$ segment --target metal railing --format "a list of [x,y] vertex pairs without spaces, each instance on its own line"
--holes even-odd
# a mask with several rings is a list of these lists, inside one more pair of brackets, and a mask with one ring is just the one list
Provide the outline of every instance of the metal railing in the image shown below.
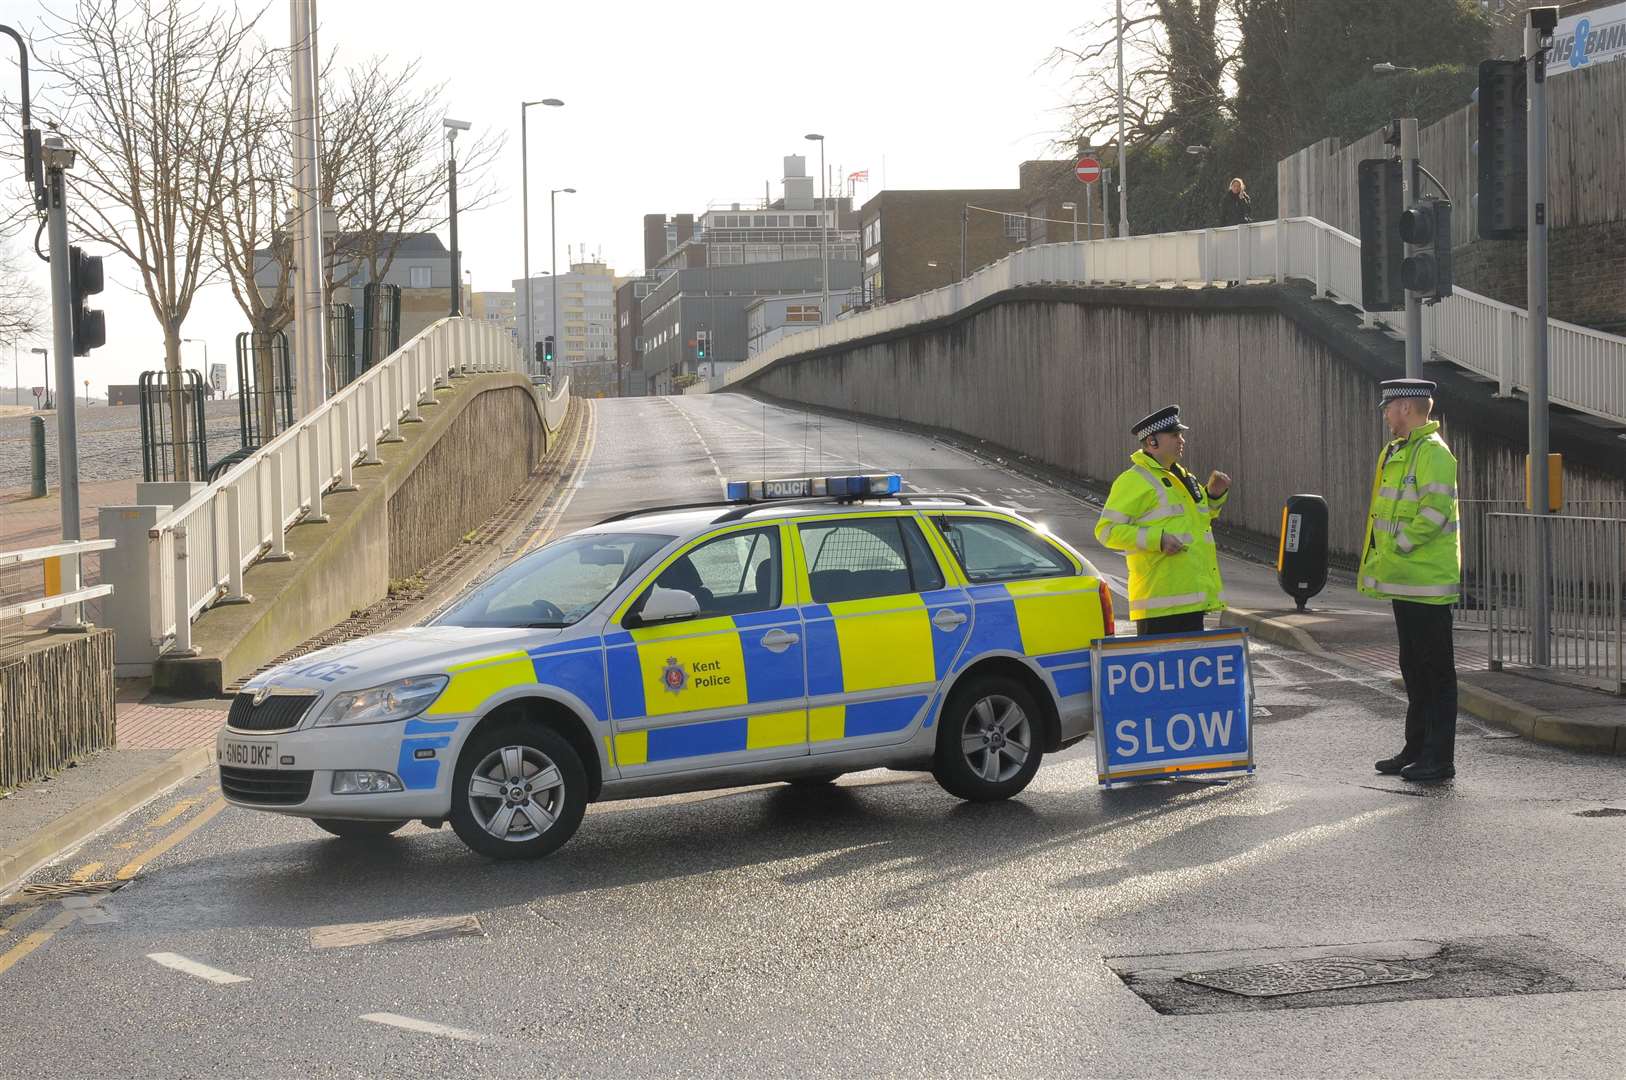
[[[1488,516],[1493,513],[1522,513],[1526,511],[1525,501],[1518,499],[1463,499],[1458,501],[1459,533],[1461,540],[1461,599],[1453,606],[1454,624],[1460,628],[1488,628],[1490,623],[1492,584],[1495,580],[1494,566],[1489,555]],[[1626,518],[1626,500],[1567,500],[1559,514],[1563,516]]]
[[0,623],[43,612],[82,604],[87,601],[110,595],[113,591],[113,584],[101,584],[85,587],[80,584],[82,580],[80,560],[83,555],[111,550],[116,546],[113,539],[68,542],[9,552],[0,552],[0,567],[18,567],[60,559],[60,580],[65,590],[59,593],[0,607]]
[[1548,515],[1493,513],[1486,515],[1488,564],[1496,569],[1487,577],[1490,605],[1490,658],[1492,668],[1516,667],[1622,694],[1626,688],[1626,519]]
[[[949,285],[788,337],[730,370],[720,384],[733,385],[779,360],[950,316],[1003,291],[1023,286],[1109,284],[1160,286],[1191,286],[1230,281],[1301,279],[1313,283],[1316,295],[1359,309],[1361,293],[1359,240],[1313,217],[1296,217],[1232,227],[1034,246],[1013,253]],[[1424,352],[1497,381],[1503,395],[1524,387],[1524,311],[1473,293],[1458,289],[1450,299],[1424,310]],[[1549,320],[1550,401],[1626,425],[1626,338],[1555,320]],[[1404,336],[1402,313],[1363,314],[1368,321]],[[701,394],[721,387],[705,382],[685,390]]]
[[191,620],[213,603],[249,600],[243,589],[243,571],[261,558],[286,559],[285,532],[296,521],[323,522],[323,495],[330,489],[353,490],[352,467],[379,462],[378,444],[401,440],[400,424],[420,420],[419,407],[433,403],[435,390],[461,374],[521,370],[521,358],[509,335],[495,324],[468,318],[445,318],[432,324],[206,488],[158,520],[147,534],[152,643],[175,655],[191,653]]

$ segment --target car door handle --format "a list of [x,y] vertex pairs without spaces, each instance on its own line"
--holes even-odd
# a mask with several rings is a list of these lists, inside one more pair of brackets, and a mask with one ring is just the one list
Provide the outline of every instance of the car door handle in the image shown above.
[[939,629],[945,631],[952,631],[956,629],[967,621],[967,616],[950,608],[941,608],[933,615],[932,622]]
[[780,629],[773,629],[766,633],[761,640],[761,645],[771,651],[780,654],[800,641],[799,635],[790,633]]

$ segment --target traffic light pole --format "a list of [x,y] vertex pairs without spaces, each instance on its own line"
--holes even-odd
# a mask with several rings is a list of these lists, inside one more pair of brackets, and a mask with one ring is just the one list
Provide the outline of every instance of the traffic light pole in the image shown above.
[[[75,378],[74,367],[73,298],[65,194],[65,173],[61,160],[72,153],[64,148],[47,146],[43,152],[45,157],[53,335],[57,384],[68,391],[59,395],[57,403],[58,455],[62,533],[64,543],[81,540],[81,529],[75,398],[71,390]],[[64,593],[77,591],[80,586],[79,556],[73,554],[61,558],[61,587]],[[85,627],[81,603],[64,607],[54,630],[81,630]]]
[[[1405,293],[1405,373],[1407,378],[1423,378],[1423,327],[1422,294],[1408,289]],[[1400,154],[1402,162],[1402,206],[1411,206],[1420,195],[1419,146],[1418,124],[1415,118],[1399,120],[1400,128]],[[1426,251],[1422,246],[1406,244],[1404,252],[1407,257]]]
[[[1524,53],[1528,63],[1527,176],[1527,225],[1528,233],[1526,354],[1530,357],[1528,434],[1529,450],[1529,493],[1532,513],[1540,516],[1550,513],[1548,460],[1549,446],[1548,361],[1548,262],[1547,185],[1548,128],[1545,80],[1546,68],[1543,34],[1528,22],[1524,34]],[[1537,530],[1531,566],[1531,661],[1538,667],[1550,663],[1550,621],[1547,571],[1551,564],[1549,533],[1544,528]]]

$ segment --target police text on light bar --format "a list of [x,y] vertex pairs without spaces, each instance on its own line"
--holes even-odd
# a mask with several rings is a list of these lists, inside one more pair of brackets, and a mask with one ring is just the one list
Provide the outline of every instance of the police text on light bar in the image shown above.
[[785,499],[826,497],[846,499],[895,495],[901,491],[901,476],[897,474],[870,474],[866,475],[776,479],[745,481],[727,481],[726,486],[726,499],[736,502],[752,502]]

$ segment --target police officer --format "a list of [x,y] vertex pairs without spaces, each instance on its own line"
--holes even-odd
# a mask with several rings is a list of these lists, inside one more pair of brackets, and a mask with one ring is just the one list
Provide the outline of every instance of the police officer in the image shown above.
[[1374,482],[1358,584],[1364,594],[1391,601],[1397,629],[1400,666],[1408,697],[1404,745],[1399,754],[1374,763],[1378,772],[1421,782],[1453,777],[1457,695],[1451,605],[1459,598],[1460,546],[1457,503],[1457,461],[1438,433],[1439,423],[1430,419],[1437,384],[1422,379],[1394,379],[1380,383],[1382,416],[1394,438],[1381,453]]
[[1201,631],[1205,612],[1223,608],[1222,589],[1211,525],[1227,498],[1231,479],[1222,472],[1212,471],[1205,486],[1182,465],[1187,427],[1181,423],[1178,405],[1171,405],[1139,420],[1131,431],[1142,447],[1131,455],[1131,466],[1116,478],[1095,529],[1096,538],[1106,547],[1128,553],[1130,615],[1141,635]]

